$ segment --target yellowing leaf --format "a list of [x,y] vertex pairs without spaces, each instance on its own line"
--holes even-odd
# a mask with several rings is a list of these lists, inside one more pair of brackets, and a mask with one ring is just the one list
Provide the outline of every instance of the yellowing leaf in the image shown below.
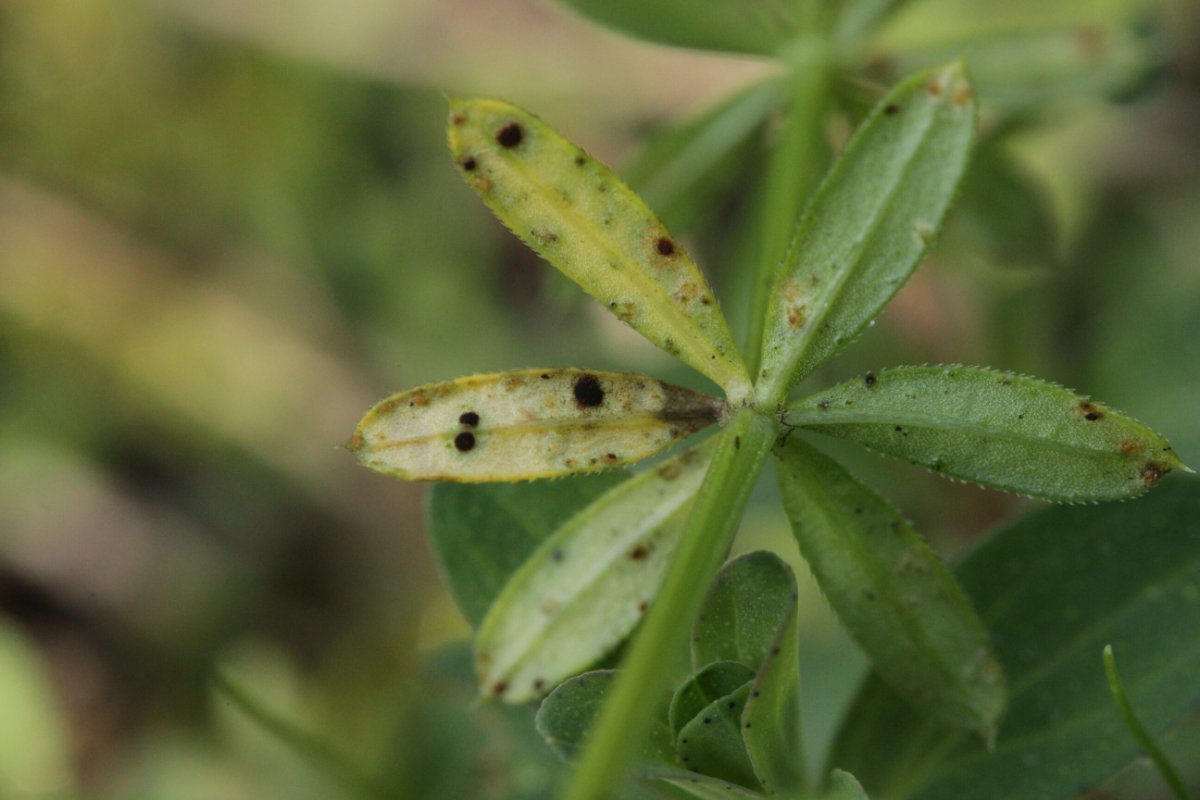
[[750,390],[747,372],[710,287],[690,257],[651,211],[613,172],[528,112],[494,99],[452,100],[448,135],[450,147],[465,179],[499,219],[534,250],[652,342],[702,372],[732,395],[743,396]]
[[365,467],[404,479],[475,482],[522,480],[590,472],[632,463],[659,452],[672,443],[717,421],[725,407],[721,400],[640,375],[570,369],[528,370],[471,376],[425,386],[391,396],[373,407],[360,423],[348,446]]

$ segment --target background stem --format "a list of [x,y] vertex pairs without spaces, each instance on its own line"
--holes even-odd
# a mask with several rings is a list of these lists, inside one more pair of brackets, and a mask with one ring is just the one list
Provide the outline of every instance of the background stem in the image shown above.
[[776,436],[777,426],[774,420],[747,408],[737,410],[725,430],[685,525],[685,530],[659,592],[623,663],[611,695],[600,714],[566,792],[566,800],[598,800],[616,795],[650,724],[649,710],[657,706],[661,694],[666,691],[674,659],[668,656],[686,647],[688,634],[714,576],[724,560],[749,495]]

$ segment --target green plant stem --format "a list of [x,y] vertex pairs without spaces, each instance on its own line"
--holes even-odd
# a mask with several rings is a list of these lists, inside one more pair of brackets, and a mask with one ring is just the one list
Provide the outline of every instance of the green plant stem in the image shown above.
[[752,380],[759,368],[766,306],[782,259],[807,198],[825,169],[827,158],[824,136],[824,113],[829,97],[833,72],[827,50],[820,45],[804,43],[799,44],[791,60],[792,71],[788,78],[790,101],[780,138],[771,154],[758,203],[758,229],[751,257],[752,276],[744,351]]
[[1189,795],[1179,774],[1137,718],[1126,695],[1116,667],[1112,646],[1107,644],[1103,650],[1103,660],[1110,692],[1127,728],[1143,750],[1152,761],[1178,800],[1190,800]]
[[742,511],[779,428],[774,419],[747,407],[737,410],[725,429],[685,526],[685,530],[659,592],[622,665],[622,669],[592,731],[565,795],[568,800],[598,800],[616,795],[650,723],[649,711],[659,705],[660,696],[665,692],[674,660],[666,656],[686,647],[689,632],[713,578],[723,562],[738,525]]
[[329,776],[344,788],[349,796],[379,800],[393,796],[384,786],[367,775],[363,771],[315,737],[307,733],[267,708],[249,692],[219,670],[214,670],[210,678],[216,690],[257,724],[287,745],[313,768]]

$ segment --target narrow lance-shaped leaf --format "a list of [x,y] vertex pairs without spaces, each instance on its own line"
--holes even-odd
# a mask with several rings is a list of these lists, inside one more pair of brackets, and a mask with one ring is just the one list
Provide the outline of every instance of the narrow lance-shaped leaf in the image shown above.
[[1109,500],[1137,495],[1157,482],[1166,472],[1183,466],[1164,439],[1134,419],[1060,387],[1028,377],[971,367],[904,367],[867,374],[790,405],[785,422],[862,444],[874,450],[921,464],[947,476],[1046,499],[1073,502]]
[[859,128],[805,212],[786,255],[769,304],[758,389],[759,400],[768,405],[779,404],[790,388],[852,339],[878,314],[909,276],[935,236],[964,171],[975,127],[975,99],[960,62],[911,76],[884,97]]
[[614,488],[570,519],[530,557],[507,584],[483,620],[476,639],[476,663],[482,692],[515,703],[545,694],[560,681],[594,663],[627,636],[652,601],[681,530],[681,521],[702,481],[713,448],[708,444],[682,453]]
[[698,3],[693,0],[659,0],[653,3],[642,0],[559,0],[565,5],[598,22],[639,38],[664,44],[702,49],[759,54],[770,54],[793,36],[799,24],[792,4],[773,0],[708,0]]
[[640,375],[570,369],[544,370],[535,369],[466,377],[425,386],[391,396],[373,407],[360,423],[348,445],[365,467],[408,480],[509,481],[586,473],[636,462],[717,421],[725,405],[718,399]]
[[572,516],[604,493],[631,477],[626,470],[609,470],[601,473],[549,481],[473,484],[443,482],[434,484],[427,495],[427,528],[430,544],[443,577],[466,620],[476,627],[505,584],[539,545]]
[[452,100],[448,138],[463,177],[504,224],[539,254],[653,343],[702,372],[732,395],[749,391],[746,370],[710,286],[689,256],[644,203],[613,172],[530,113],[496,99]]
[[836,463],[792,436],[778,451],[778,476],[783,500],[801,551],[826,597],[856,640],[868,654],[876,671],[914,705],[946,724],[977,731],[990,741],[994,736],[1006,700],[1003,673],[990,648],[987,633],[955,579],[909,525],[887,502],[847,473]]

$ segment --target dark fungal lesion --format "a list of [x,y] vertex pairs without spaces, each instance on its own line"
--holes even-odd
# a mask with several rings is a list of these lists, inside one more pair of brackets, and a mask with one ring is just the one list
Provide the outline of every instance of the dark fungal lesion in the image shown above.
[[502,147],[510,149],[516,147],[523,141],[524,133],[522,126],[516,122],[511,122],[496,131],[495,139]]
[[459,416],[459,423],[465,427],[476,427],[479,425],[480,419],[479,415],[473,411],[468,411]]
[[1086,421],[1092,422],[1101,420],[1104,415],[1101,409],[1090,401],[1084,400],[1079,403],[1078,408],[1078,412],[1082,418]]
[[573,395],[577,404],[582,408],[592,408],[601,406],[604,402],[605,392],[598,378],[590,373],[578,377],[573,386]]
[[454,446],[460,452],[467,452],[473,449],[476,445],[476,438],[474,434],[470,432],[462,432],[457,435],[454,440]]
[[676,250],[676,246],[672,239],[666,236],[660,236],[655,243],[655,248],[660,255],[665,256],[670,256],[675,254]]
[[478,165],[476,159],[472,156],[467,156],[462,159],[460,163],[462,168],[466,171],[474,171]]

